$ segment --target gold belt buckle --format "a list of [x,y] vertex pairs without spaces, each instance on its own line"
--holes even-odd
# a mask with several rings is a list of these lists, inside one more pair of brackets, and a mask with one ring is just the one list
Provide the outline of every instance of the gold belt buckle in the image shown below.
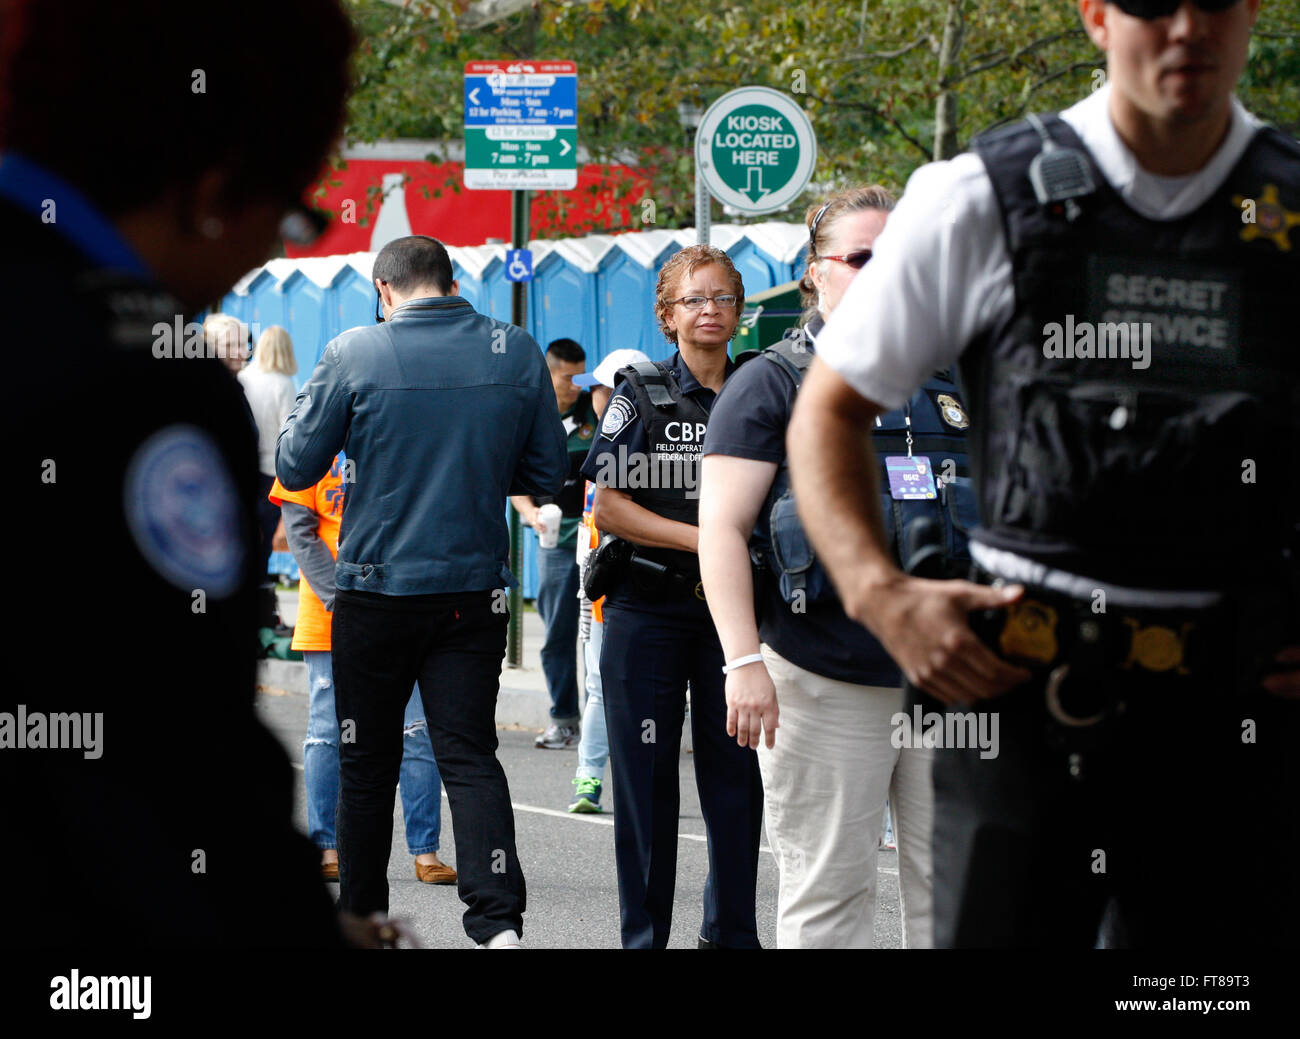
[[1137,619],[1125,616],[1124,621],[1132,630],[1132,635],[1128,659],[1121,665],[1124,669],[1131,669],[1135,663],[1147,671],[1158,673],[1173,671],[1181,675],[1190,674],[1189,670],[1184,664],[1187,636],[1195,625],[1191,622],[1184,623],[1180,634],[1167,626],[1153,625],[1143,627]]

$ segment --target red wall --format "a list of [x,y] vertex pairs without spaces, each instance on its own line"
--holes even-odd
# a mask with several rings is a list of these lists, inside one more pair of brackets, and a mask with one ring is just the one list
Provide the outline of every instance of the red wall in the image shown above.
[[[452,246],[480,245],[490,236],[510,241],[510,191],[465,190],[461,182],[462,163],[435,163],[407,160],[349,159],[344,169],[328,171],[319,184],[325,191],[314,199],[316,207],[331,214],[330,226],[310,248],[285,245],[289,257],[315,256],[368,251],[380,205],[380,190],[384,174],[401,172],[409,177],[403,188],[412,233],[431,235]],[[649,179],[628,167],[589,164],[579,168],[577,188],[569,192],[534,192],[530,208],[530,238],[578,236],[597,231],[632,230],[634,216],[639,220],[639,204],[648,189]],[[355,212],[352,222],[344,221],[348,207]],[[349,198],[356,205],[344,207]]]

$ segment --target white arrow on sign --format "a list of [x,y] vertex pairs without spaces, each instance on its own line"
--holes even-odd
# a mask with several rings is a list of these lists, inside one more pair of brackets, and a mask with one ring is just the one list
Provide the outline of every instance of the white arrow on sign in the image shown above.
[[765,196],[771,192],[762,186],[761,167],[747,167],[747,183],[744,193],[753,201],[757,203]]
[[477,105],[481,104],[477,96],[477,93],[480,88],[476,87],[469,92],[469,99],[472,104]]
[[562,151],[559,153],[561,157],[567,155],[568,151],[572,150],[572,146],[567,139],[562,139],[561,141]]

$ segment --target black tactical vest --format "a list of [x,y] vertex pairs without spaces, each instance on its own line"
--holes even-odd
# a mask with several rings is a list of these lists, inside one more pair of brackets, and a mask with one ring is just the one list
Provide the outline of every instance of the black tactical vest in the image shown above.
[[1023,123],[985,135],[974,143],[997,195],[1014,272],[1015,305],[1009,318],[964,352],[962,366],[973,419],[970,442],[980,499],[983,541],[1074,572],[1122,584],[1156,587],[1224,587],[1276,576],[1300,515],[1296,455],[1300,448],[1300,343],[1294,319],[1300,288],[1300,203],[1300,145],[1271,129],[1261,129],[1219,189],[1195,212],[1174,221],[1154,221],[1136,213],[1114,192],[1068,124],[1053,116],[1043,122],[1055,142],[1083,153],[1096,188],[1069,207],[1038,201],[1027,171],[1043,144],[1033,127]]
[[[908,531],[922,519],[933,522],[945,560],[958,569],[969,565],[968,535],[977,523],[977,511],[967,451],[966,432],[969,423],[959,390],[948,371],[934,373],[912,396],[905,407],[882,414],[873,425],[872,439],[878,465],[878,481],[886,546],[900,566],[907,565]],[[769,518],[770,546],[755,545],[750,557],[771,557],[769,569],[780,582],[783,598],[790,602],[795,592],[802,588],[809,603],[835,597],[828,578],[818,564],[797,515],[791,487],[788,456],[782,459],[763,509]],[[936,480],[937,499],[900,501],[891,495],[885,459],[892,455],[907,456],[910,430],[912,455],[929,457]],[[815,354],[805,329],[790,330],[783,339],[758,355],[781,366],[798,389]]]
[[[648,447],[646,460],[628,459],[625,489],[636,503],[663,517],[698,526],[698,505],[700,458],[708,422],[708,411],[692,398],[683,394],[667,365],[659,362],[636,362],[617,373],[628,380],[637,410],[643,421]],[[699,573],[698,557],[695,553],[663,548],[638,548],[638,554],[673,567],[688,574]]]

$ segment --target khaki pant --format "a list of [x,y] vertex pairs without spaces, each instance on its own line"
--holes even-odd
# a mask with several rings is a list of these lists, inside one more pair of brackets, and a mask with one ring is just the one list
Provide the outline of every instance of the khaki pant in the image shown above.
[[877,850],[887,796],[898,846],[904,948],[932,947],[932,888],[931,837],[933,814],[932,749],[895,748],[891,741],[893,715],[904,710],[902,689],[864,686],[825,678],[794,665],[764,644],[761,649],[779,699],[780,721],[773,750],[760,743],[758,754],[765,794],[767,835],[778,860],[780,876],[776,941],[780,948],[872,948],[877,882]]

